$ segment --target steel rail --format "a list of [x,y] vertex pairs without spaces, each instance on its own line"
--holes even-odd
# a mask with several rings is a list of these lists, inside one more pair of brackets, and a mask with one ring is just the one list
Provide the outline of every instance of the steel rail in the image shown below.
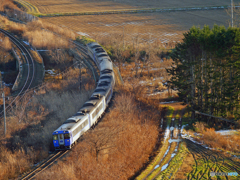
[[43,171],[50,166],[59,159],[63,156],[69,152],[69,150],[65,150],[67,151],[60,151],[58,152],[48,159],[44,161],[37,167],[29,173],[22,178],[20,179],[23,180],[28,179],[28,180],[32,179],[38,174]]
[[[29,90],[32,84],[34,77],[34,71],[35,73],[34,66],[34,61],[31,55],[25,46],[15,37],[8,32],[2,29],[0,29],[0,33],[1,32],[9,37],[11,41],[15,44],[22,53],[26,60],[28,67],[28,73],[27,78],[22,88],[15,98],[14,99],[6,108],[6,110],[11,109],[11,105],[15,102],[20,95],[25,95],[26,91]],[[3,112],[4,111],[0,112],[0,116],[2,117],[3,113]],[[32,67],[32,68],[29,67],[33,66]]]
[[91,61],[90,67],[91,65],[91,70],[93,74],[95,82],[96,84],[97,82],[99,77],[98,72],[97,73],[98,68],[96,64],[88,54],[88,52],[87,48],[83,45],[75,41],[71,40],[69,42],[75,45],[76,48],[82,53],[83,53],[83,59],[84,57],[86,61],[87,60]]

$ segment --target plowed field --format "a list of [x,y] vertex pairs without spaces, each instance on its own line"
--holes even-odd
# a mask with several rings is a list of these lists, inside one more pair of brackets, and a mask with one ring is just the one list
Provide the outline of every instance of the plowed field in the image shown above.
[[[58,13],[75,12],[98,11],[117,10],[130,9],[153,8],[161,8],[192,7],[215,6],[231,5],[230,4],[230,0],[229,1],[223,0],[193,0],[195,1],[187,0],[160,0],[162,1],[156,0],[147,0],[149,1],[143,0],[110,0],[112,1],[106,0],[60,0],[56,1],[52,0],[26,0],[29,2],[34,5],[38,7],[39,11],[42,13]],[[240,2],[240,0],[234,0],[234,3],[237,4]]]

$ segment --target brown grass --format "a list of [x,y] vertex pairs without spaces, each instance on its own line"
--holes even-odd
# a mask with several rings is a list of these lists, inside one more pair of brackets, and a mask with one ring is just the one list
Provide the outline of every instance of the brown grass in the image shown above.
[[26,26],[21,24],[13,23],[9,23],[7,26],[8,29],[13,33],[19,35],[23,34],[26,30]]
[[53,33],[41,30],[35,30],[37,31],[24,32],[22,37],[29,41],[32,45],[39,49],[43,48],[44,49],[51,49],[66,48],[68,45],[68,41],[61,38],[53,34]]
[[213,148],[219,148],[224,150],[233,152],[238,153],[240,152],[240,136],[239,134],[226,136],[221,135],[218,133],[216,133],[214,128],[213,128],[208,129],[207,127],[206,131],[203,131],[203,136],[199,139],[203,140],[204,143]]
[[10,41],[8,37],[7,37],[2,34],[0,34],[0,44],[1,48],[2,48],[6,51],[10,51],[12,47],[11,41]]
[[214,128],[207,128],[207,124],[202,122],[196,122],[194,125],[193,123],[194,131],[190,130],[186,131],[186,133],[194,137],[196,132],[200,133],[200,136],[195,140],[202,142],[208,146],[212,148],[221,149],[225,151],[230,151],[236,153],[240,153],[240,133],[235,133],[231,135],[228,135],[226,136],[216,132]]
[[39,29],[44,28],[51,31],[63,36],[67,38],[74,39],[76,38],[76,34],[71,30],[65,27],[61,27],[50,23],[44,22],[43,22],[40,20],[35,20],[37,21],[28,22],[27,25],[28,31],[41,30]]
[[19,9],[13,2],[12,0],[0,0],[0,11],[4,11],[6,8],[11,9]]
[[[12,22],[1,16],[0,17],[0,23],[1,23],[9,30],[13,33],[23,38],[37,48],[42,49],[40,48],[48,49],[52,49],[67,48],[69,44],[66,38],[70,38],[75,39],[75,35],[73,32],[66,28],[61,28],[54,25],[52,25],[48,23],[43,23],[40,21],[35,21],[31,22],[26,25],[24,25]],[[59,33],[59,34],[63,36],[63,38],[54,34],[53,32]],[[41,28],[45,28],[53,31],[54,32],[44,30]]]
[[35,61],[41,64],[43,63],[43,60],[42,59],[36,51],[30,50],[33,57]]
[[0,146],[0,168],[1,170],[0,175],[0,179],[10,179],[14,177],[15,177],[16,174],[18,174],[22,173],[28,169],[29,169],[29,163],[30,165],[29,159],[25,154],[23,150],[18,150],[13,153],[7,149],[2,146]]

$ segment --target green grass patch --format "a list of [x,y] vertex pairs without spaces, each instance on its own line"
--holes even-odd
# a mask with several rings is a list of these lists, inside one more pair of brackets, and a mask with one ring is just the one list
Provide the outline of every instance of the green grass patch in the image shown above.
[[179,149],[177,153],[174,158],[173,158],[169,164],[168,168],[161,173],[162,174],[155,179],[161,180],[159,179],[165,179],[174,178],[174,177],[176,174],[178,170],[181,166],[184,160],[188,153],[188,151],[185,144],[182,141],[179,145]]
[[[225,179],[225,177],[223,176],[216,176],[212,177],[210,176],[210,172],[230,172],[228,167],[226,167],[220,162],[217,164],[211,161],[204,162],[203,159],[198,159],[197,162],[197,166],[195,165],[193,165],[193,171],[186,174],[189,180],[190,179],[199,179],[201,177],[202,177],[201,179]],[[228,176],[228,179],[231,180],[239,180],[240,176],[240,175],[236,176]],[[219,168],[221,165],[221,169]],[[211,168],[211,169],[209,168],[210,166]],[[231,172],[233,172],[232,170]]]
[[77,35],[76,41],[77,41],[85,45],[88,45],[86,44],[93,42],[97,42],[95,40],[85,36],[82,36],[81,38],[78,36]]
[[147,179],[153,179],[161,170],[163,165],[165,165],[170,160],[171,156],[172,152],[173,153],[177,143],[175,142],[174,141],[171,145],[171,146],[168,153],[164,158],[162,162],[160,163],[159,167],[155,169],[152,173]]

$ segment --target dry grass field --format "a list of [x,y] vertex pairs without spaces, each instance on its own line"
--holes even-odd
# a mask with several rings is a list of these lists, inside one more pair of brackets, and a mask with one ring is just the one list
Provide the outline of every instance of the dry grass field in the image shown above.
[[[196,1],[185,0],[181,1],[177,0],[163,0],[165,1],[151,0],[147,1],[143,0],[130,0],[132,1],[126,0],[110,0],[112,1],[106,0],[62,0],[58,1],[48,0],[28,0],[28,2],[34,5],[38,8],[41,13],[53,13],[80,12],[97,11],[120,10],[132,9],[153,8],[161,8],[192,7],[215,6],[217,6],[230,5],[230,1],[222,0],[209,0],[211,1],[203,0],[194,0]],[[235,3],[239,3],[240,1],[238,0],[234,0]]]
[[128,43],[132,44],[132,38],[138,36],[140,39],[140,43],[148,40],[155,41],[159,41],[162,43],[167,43],[173,41],[178,41],[182,39],[182,33],[184,32],[194,25],[202,27],[205,25],[209,25],[211,27],[215,24],[229,26],[230,18],[225,10],[203,10],[199,11],[178,11],[174,12],[152,13],[123,14],[102,15],[96,16],[97,15],[79,16],[67,16],[57,17],[43,18],[42,20],[64,27],[67,27],[78,33],[78,34],[90,37],[98,41],[102,41],[103,38],[105,42],[106,41],[113,41],[117,38],[123,41],[123,34],[124,36],[124,43],[128,44]]
[[[180,30],[178,31],[176,26],[171,24],[165,19],[159,17],[160,14],[115,14],[113,15],[105,15],[97,16],[93,15],[87,16],[74,16],[60,17],[44,18],[45,21],[56,24],[60,26],[67,27],[75,31],[80,35],[85,35],[97,40],[101,37],[109,38],[109,40],[111,36],[124,36],[125,43],[132,41],[132,37],[137,35],[142,39],[148,40],[150,36],[156,40],[164,41],[171,36],[171,39],[176,41],[182,37],[182,31]],[[110,39],[115,39],[114,37]]]

